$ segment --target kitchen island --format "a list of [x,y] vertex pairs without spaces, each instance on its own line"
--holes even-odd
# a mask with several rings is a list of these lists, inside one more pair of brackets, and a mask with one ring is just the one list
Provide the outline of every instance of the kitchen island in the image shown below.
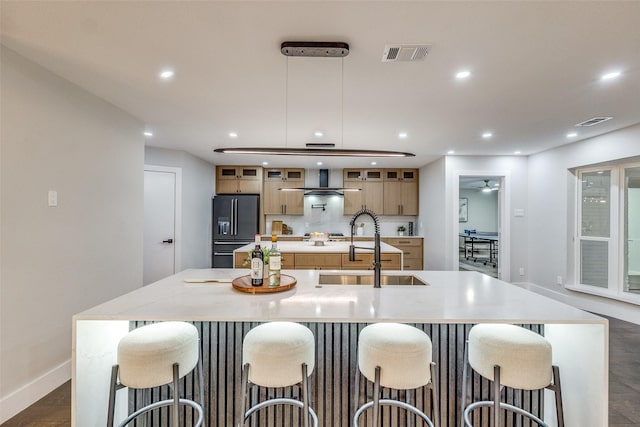
[[[261,322],[280,320],[297,321],[309,326],[316,338],[317,347],[316,368],[312,377],[313,403],[323,426],[349,426],[354,407],[352,387],[356,363],[357,333],[368,323],[393,321],[412,324],[424,330],[431,336],[437,368],[436,381],[439,390],[442,425],[459,426],[459,401],[464,341],[471,325],[486,322],[502,322],[524,325],[541,333],[552,343],[554,362],[561,367],[566,426],[607,426],[608,384],[608,324],[607,320],[476,272],[450,272],[420,271],[411,273],[428,285],[382,287],[318,284],[325,271],[307,270],[282,270],[297,279],[297,286],[285,292],[253,295],[235,291],[230,284],[231,279],[247,272],[235,269],[186,270],[74,316],[73,371],[73,426],[105,426],[110,366],[115,362],[117,341],[133,327],[147,321],[181,320],[195,322],[201,333],[207,383],[206,414],[209,426],[231,427],[237,411],[237,397],[240,374],[242,338],[250,328]],[[539,394],[529,393],[519,396],[523,405],[538,412],[554,426],[553,394],[546,391]],[[485,393],[489,388],[478,380],[474,393]],[[118,407],[126,410],[126,393],[120,392]],[[189,280],[218,279],[218,283],[185,283]],[[257,425],[274,425],[273,420],[260,418]],[[421,394],[413,393],[413,402],[424,403]],[[390,275],[400,275],[406,272],[384,271]],[[486,420],[476,425],[486,425]],[[397,416],[390,412],[386,416]]]

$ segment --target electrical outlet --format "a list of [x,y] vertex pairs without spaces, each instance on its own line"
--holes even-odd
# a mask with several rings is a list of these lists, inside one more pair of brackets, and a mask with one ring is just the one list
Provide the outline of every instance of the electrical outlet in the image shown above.
[[520,267],[519,270],[519,274],[520,276],[524,276],[525,275],[525,271],[524,267]]
[[557,283],[558,285],[562,285],[563,284],[563,280],[562,276],[558,275],[557,278]]

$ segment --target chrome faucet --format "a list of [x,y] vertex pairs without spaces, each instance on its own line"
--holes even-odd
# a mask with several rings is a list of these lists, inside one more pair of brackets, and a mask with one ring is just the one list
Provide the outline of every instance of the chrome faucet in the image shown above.
[[372,211],[366,208],[364,208],[355,213],[350,222],[351,230],[349,253],[349,259],[351,262],[355,261],[355,248],[372,250],[371,248],[355,246],[353,238],[355,229],[355,222],[361,215],[367,215],[371,217],[375,225],[374,244],[374,260],[373,264],[374,270],[374,288],[381,288],[381,254],[380,231],[377,215]]

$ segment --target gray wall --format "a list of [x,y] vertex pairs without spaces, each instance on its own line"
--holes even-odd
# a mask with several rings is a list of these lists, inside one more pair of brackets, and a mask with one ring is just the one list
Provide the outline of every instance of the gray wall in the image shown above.
[[145,165],[168,166],[182,168],[182,216],[181,233],[182,237],[181,250],[181,268],[211,268],[211,219],[212,199],[215,192],[215,166],[201,159],[183,151],[165,149],[153,147],[145,147]]
[[446,164],[445,158],[441,158],[421,168],[419,177],[420,181],[419,185],[420,191],[418,227],[418,231],[424,238],[424,268],[428,270],[447,270],[446,255],[443,245],[446,239],[446,230],[444,225],[446,221],[445,200],[446,190],[445,186]]
[[461,233],[466,229],[474,229],[479,232],[498,232],[498,191],[493,191],[489,193],[485,193],[476,189],[460,189],[459,198],[468,198],[468,222],[459,222],[459,230]]
[[[126,113],[1,46],[1,128],[0,326],[0,421],[68,379],[70,372],[72,315],[142,286],[143,180],[143,124]],[[58,190],[58,207],[47,207],[47,190]]]

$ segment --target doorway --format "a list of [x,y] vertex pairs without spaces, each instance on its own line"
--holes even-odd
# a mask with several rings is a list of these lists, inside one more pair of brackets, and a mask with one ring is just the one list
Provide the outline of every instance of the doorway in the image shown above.
[[[509,170],[459,170],[452,173],[451,187],[451,227],[451,266],[453,271],[459,271],[461,258],[472,257],[477,258],[468,264],[475,265],[477,270],[508,282],[511,276],[510,259],[510,220],[509,216],[511,176]],[[489,215],[483,211],[483,203],[497,198],[497,208],[491,207]],[[475,240],[471,249],[470,236],[465,236],[465,229],[471,234],[474,229],[477,238],[484,238],[482,242]],[[478,236],[478,232],[486,232],[491,234]],[[481,214],[492,218],[482,220]],[[493,271],[495,262],[495,270],[490,275],[489,266]],[[487,198],[475,200],[483,195]],[[487,265],[483,264],[487,258]]]
[[144,233],[143,256],[143,284],[146,285],[176,273],[180,270],[181,259],[180,255],[181,237],[180,233],[181,215],[180,203],[181,197],[181,168],[145,165],[144,176]]
[[477,271],[498,278],[498,268],[500,261],[499,226],[500,199],[499,194],[501,177],[496,176],[460,176],[459,180],[458,245],[458,271]]

